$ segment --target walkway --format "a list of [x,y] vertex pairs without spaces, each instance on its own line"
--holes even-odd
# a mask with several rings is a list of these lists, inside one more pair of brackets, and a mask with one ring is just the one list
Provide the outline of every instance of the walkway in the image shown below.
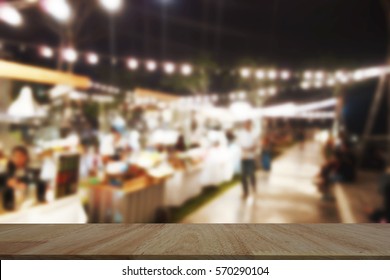
[[241,199],[242,195],[241,185],[239,184],[218,198],[192,214],[185,219],[182,223],[332,223],[339,222],[336,206],[334,202],[325,202],[321,200],[321,196],[312,182],[313,177],[317,173],[322,160],[320,144],[313,142],[308,142],[302,150],[297,146],[292,147],[281,156],[274,161],[272,172],[268,175],[258,173],[258,183],[257,194],[252,196],[246,200]]

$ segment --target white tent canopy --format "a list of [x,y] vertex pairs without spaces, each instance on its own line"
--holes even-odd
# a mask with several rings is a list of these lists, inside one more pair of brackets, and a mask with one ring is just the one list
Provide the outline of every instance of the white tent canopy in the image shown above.
[[10,117],[23,119],[36,118],[41,118],[46,116],[46,111],[43,107],[38,105],[34,98],[32,89],[29,87],[23,87],[18,97],[10,106],[7,113]]

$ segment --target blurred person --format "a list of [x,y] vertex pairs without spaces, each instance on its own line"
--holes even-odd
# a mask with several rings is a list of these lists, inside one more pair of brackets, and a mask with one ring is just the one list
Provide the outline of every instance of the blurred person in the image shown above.
[[384,171],[383,175],[380,177],[379,186],[379,193],[381,194],[383,201],[382,207],[377,209],[365,209],[368,215],[371,222],[380,223],[389,223],[390,221],[390,166],[388,166]]
[[338,172],[340,164],[340,162],[339,157],[337,153],[333,153],[326,162],[322,165],[318,174],[316,177],[315,183],[318,187],[323,196],[322,199],[325,200],[331,200],[332,198],[330,190],[333,185],[338,179]]
[[326,159],[327,159],[331,156],[335,149],[335,145],[333,136],[329,136],[324,146],[323,150],[323,154],[325,158]]
[[268,135],[266,136],[265,136],[261,144],[262,145],[261,158],[262,167],[264,171],[268,172],[271,170],[272,160],[272,144],[271,139],[269,135]]
[[13,210],[15,207],[15,202],[16,192],[19,191],[25,193],[30,183],[32,183],[35,177],[33,173],[29,168],[29,154],[27,149],[23,146],[17,146],[13,148],[10,159],[7,165],[6,170],[0,177],[0,187],[3,188],[3,205],[5,209],[9,210]]
[[184,135],[180,134],[178,138],[176,143],[174,147],[174,150],[177,152],[183,152],[187,151],[187,149],[185,141]]
[[0,174],[4,173],[6,170],[7,164],[7,160],[6,156],[4,152],[3,145],[4,144],[0,143]]
[[128,134],[127,139],[128,137],[128,144],[132,151],[135,152],[139,151],[141,150],[141,146],[140,139],[141,141],[141,136],[138,130],[136,129],[132,129]]
[[90,145],[86,146],[83,146],[80,159],[80,176],[81,178],[85,178],[90,176],[95,177],[102,177],[101,173],[103,169],[103,165],[102,158],[99,153],[99,149],[98,145]]
[[305,132],[303,128],[299,128],[297,131],[296,139],[299,144],[300,149],[302,150],[304,149],[305,139],[306,141],[305,137],[306,138]]
[[243,191],[243,199],[247,198],[249,194],[249,184],[251,184],[254,193],[256,191],[257,186],[256,177],[256,165],[255,161],[257,148],[258,144],[258,139],[257,135],[253,129],[253,123],[249,120],[244,123],[244,129],[240,130],[237,136],[238,142],[241,149],[241,171]]
[[233,172],[234,175],[238,175],[240,174],[241,166],[240,162],[241,156],[241,152],[240,147],[237,142],[234,134],[232,131],[228,131],[226,132],[226,136],[228,143],[228,148],[230,152],[232,160],[232,164]]
[[112,127],[110,133],[104,136],[100,144],[99,151],[103,158],[103,162],[106,163],[113,160],[114,161],[120,161],[123,157],[129,147],[127,142],[122,136],[121,132],[114,127]]
[[356,177],[356,158],[349,144],[345,142],[344,142],[342,143],[341,143],[340,147],[337,151],[339,163],[339,167],[337,172],[338,174],[338,180],[342,182],[347,182],[349,183],[354,181]]

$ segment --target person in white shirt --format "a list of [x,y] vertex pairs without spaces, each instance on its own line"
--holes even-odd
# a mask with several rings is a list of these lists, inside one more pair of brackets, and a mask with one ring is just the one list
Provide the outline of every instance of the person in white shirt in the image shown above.
[[243,197],[247,198],[249,194],[249,185],[250,183],[254,192],[256,192],[256,185],[257,187],[256,178],[256,168],[255,159],[259,141],[257,133],[253,129],[253,125],[251,121],[247,121],[244,126],[244,128],[238,133],[237,137],[237,141],[241,149],[241,171],[242,183],[244,195]]
[[112,127],[111,132],[110,134],[105,135],[102,139],[100,144],[99,151],[102,157],[103,157],[103,161],[106,163],[111,160],[118,161],[120,160],[123,154],[129,146],[128,145],[127,141],[123,138],[121,134],[116,128]]

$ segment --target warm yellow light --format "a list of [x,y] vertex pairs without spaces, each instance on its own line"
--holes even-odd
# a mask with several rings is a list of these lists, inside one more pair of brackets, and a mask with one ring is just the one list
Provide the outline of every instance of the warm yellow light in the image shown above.
[[157,66],[156,62],[152,60],[148,60],[150,61],[147,61],[146,66],[147,70],[151,72],[156,70]]
[[127,63],[128,68],[132,70],[136,70],[138,68],[139,64],[138,60],[137,60],[133,58],[132,58],[128,60]]
[[92,84],[91,80],[88,77],[75,75],[43,68],[26,65],[0,60],[0,78],[3,78],[16,80],[46,84],[55,85],[59,84],[71,86],[75,88],[86,89],[90,88]]
[[257,70],[255,76],[256,74],[256,78],[260,80],[264,79],[265,77],[265,72],[262,70]]
[[312,79],[313,77],[313,73],[310,71],[305,71],[304,76],[305,79]]
[[242,68],[240,71],[241,77],[244,78],[249,78],[249,77],[251,74],[251,72],[249,68]]
[[268,73],[268,78],[272,80],[276,79],[277,77],[277,72],[274,70],[270,70]]
[[281,72],[281,77],[284,81],[285,80],[289,79],[291,75],[289,71],[284,70],[284,71]]
[[167,63],[165,63],[164,68],[165,72],[168,74],[173,74],[175,72],[175,68],[176,68],[174,64],[169,62]]
[[181,71],[184,76],[188,76],[192,74],[193,70],[192,66],[188,64],[183,64],[185,65],[182,65]]
[[301,88],[306,90],[307,89],[311,88],[310,87],[310,83],[306,81],[305,81],[301,83]]

